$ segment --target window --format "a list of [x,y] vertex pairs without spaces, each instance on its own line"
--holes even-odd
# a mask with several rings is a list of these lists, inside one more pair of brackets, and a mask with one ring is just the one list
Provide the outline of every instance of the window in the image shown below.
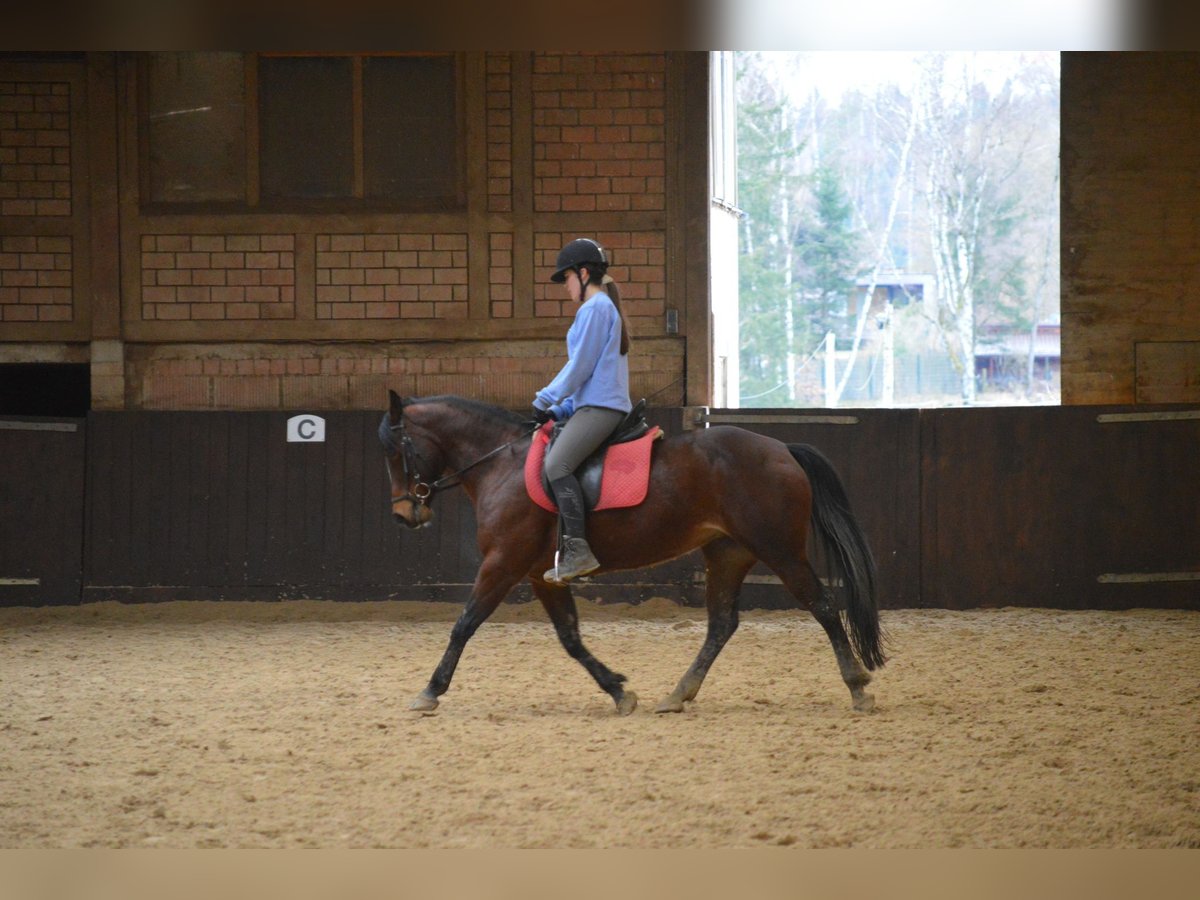
[[143,95],[148,151],[145,167],[149,200],[157,203],[245,201],[245,64],[241,53],[168,52],[147,54]]
[[451,56],[437,57],[372,57],[363,61],[364,148],[365,196],[373,199],[407,197],[430,200],[455,197],[458,192],[457,134],[455,64]]
[[747,214],[739,227],[739,401],[743,406],[772,407],[1033,405],[1059,403],[1060,61],[1058,51],[862,52],[738,52],[738,197]]
[[325,54],[148,53],[143,63],[143,195],[151,204],[200,206],[233,203],[247,208],[315,210],[398,209],[437,211],[462,207],[465,203],[460,133],[458,64],[453,54],[330,55]]
[[263,199],[305,199],[354,197],[354,158],[353,67],[349,59],[342,57],[262,58],[259,63],[260,189]]

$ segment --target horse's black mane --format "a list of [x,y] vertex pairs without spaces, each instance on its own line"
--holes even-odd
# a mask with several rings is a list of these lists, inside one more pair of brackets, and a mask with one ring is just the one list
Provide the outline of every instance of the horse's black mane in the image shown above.
[[528,423],[528,418],[517,413],[497,406],[455,395],[440,395],[428,397],[413,398],[405,402],[414,404],[439,403],[455,407],[483,419],[511,426],[521,426]]
[[[448,406],[463,412],[486,425],[492,425],[500,428],[524,430],[527,426],[531,426],[532,422],[519,414],[490,404],[453,395],[439,395],[435,396],[402,398],[403,406],[436,405]],[[391,411],[385,412],[379,426],[378,433],[382,445],[389,455],[394,455],[400,452],[402,448],[397,432],[401,426],[393,424]]]

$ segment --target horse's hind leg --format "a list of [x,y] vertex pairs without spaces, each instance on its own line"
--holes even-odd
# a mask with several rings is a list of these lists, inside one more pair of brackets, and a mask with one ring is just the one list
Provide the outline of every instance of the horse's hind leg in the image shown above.
[[871,676],[854,653],[841,618],[840,610],[831,590],[823,585],[810,564],[806,562],[796,566],[789,566],[786,572],[776,570],[787,587],[802,604],[807,607],[825,631],[833,648],[843,680],[851,694],[853,709],[862,712],[870,712],[875,706],[874,696],[864,689],[871,680]]
[[567,653],[584,667],[602,689],[613,698],[618,715],[628,715],[635,710],[638,698],[634,692],[624,690],[625,676],[613,672],[593,656],[585,647],[581,638],[576,604],[569,587],[549,584],[539,577],[530,577],[534,593],[546,610]]
[[655,712],[682,712],[685,703],[695,698],[712,664],[738,626],[737,600],[742,582],[757,558],[732,540],[721,538],[708,544],[702,550],[706,559],[706,603],[708,615],[708,627],[705,640],[697,656],[674,690],[655,707]]

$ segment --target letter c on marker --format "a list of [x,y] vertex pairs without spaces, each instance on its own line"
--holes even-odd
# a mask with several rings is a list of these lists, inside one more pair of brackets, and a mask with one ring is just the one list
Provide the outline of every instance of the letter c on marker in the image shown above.
[[325,441],[326,422],[323,418],[314,414],[300,414],[287,419],[287,442],[296,442],[316,443]]

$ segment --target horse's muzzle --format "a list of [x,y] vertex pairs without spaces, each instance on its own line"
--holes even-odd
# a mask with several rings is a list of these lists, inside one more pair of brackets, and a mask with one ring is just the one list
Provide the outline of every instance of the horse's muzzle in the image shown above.
[[406,497],[392,501],[392,511],[394,519],[399,523],[404,525],[410,529],[415,530],[429,526],[433,518],[433,512],[428,505],[414,502],[411,498]]

